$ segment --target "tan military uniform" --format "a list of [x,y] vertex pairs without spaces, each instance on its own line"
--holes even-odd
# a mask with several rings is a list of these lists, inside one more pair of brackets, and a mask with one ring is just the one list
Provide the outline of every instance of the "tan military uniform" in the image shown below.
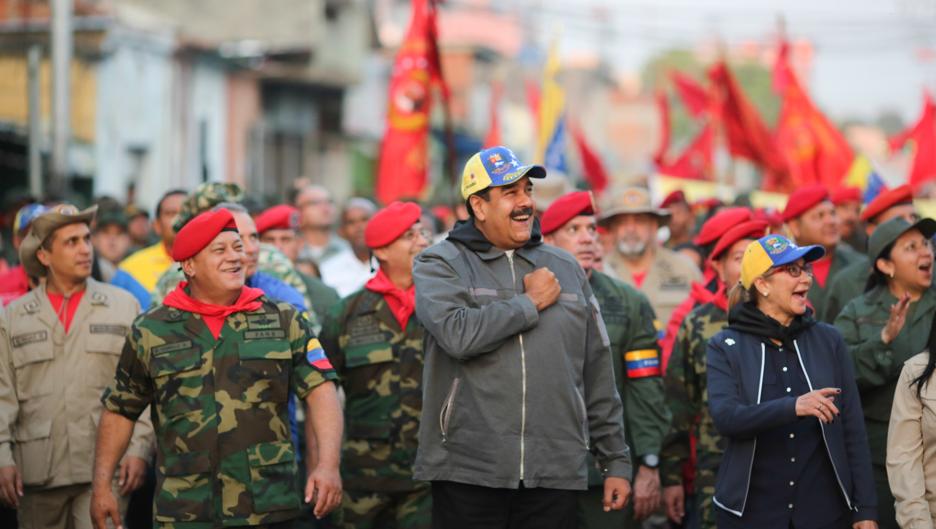
[[[631,273],[621,257],[615,252],[611,252],[605,257],[606,265],[604,272],[634,287],[647,296],[659,322],[668,322],[673,312],[690,294],[692,283],[702,279],[701,272],[689,259],[673,251],[663,247],[657,247],[655,258],[641,286],[637,286]],[[663,329],[658,323],[657,330]]]
[[[89,505],[96,431],[102,408],[100,399],[104,389],[113,378],[127,333],[139,310],[139,305],[129,293],[89,278],[67,335],[54,310],[43,286],[14,301],[0,317],[0,467],[16,465],[22,477],[25,490],[19,510],[20,527],[90,527]],[[136,424],[127,455],[149,460],[154,446],[153,428],[147,414],[145,420]]]

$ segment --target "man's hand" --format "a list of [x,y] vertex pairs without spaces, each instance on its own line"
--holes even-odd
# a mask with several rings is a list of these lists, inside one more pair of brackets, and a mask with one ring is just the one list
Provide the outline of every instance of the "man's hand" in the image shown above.
[[305,491],[305,503],[315,502],[313,513],[319,520],[340,505],[342,495],[342,485],[338,468],[325,468],[320,465],[308,476]]
[[634,481],[634,519],[641,520],[649,516],[659,508],[661,499],[660,496],[660,481],[658,469],[654,469],[644,466],[640,466],[636,477]]
[[609,512],[613,510],[621,510],[626,506],[631,490],[630,482],[626,479],[615,477],[607,477],[604,481],[604,485],[603,508],[604,512]]
[[861,521],[853,523],[853,529],[878,529],[878,525],[876,521],[866,520],[865,521]]
[[23,496],[23,486],[21,476],[16,466],[13,465],[0,468],[0,501],[6,506],[12,508],[18,508],[19,504],[19,498]]
[[545,267],[541,267],[530,273],[526,274],[523,278],[525,293],[531,300],[538,311],[542,311],[552,305],[557,300],[561,290],[560,284],[554,273]]
[[126,456],[120,464],[119,469],[119,478],[120,494],[125,497],[143,485],[148,464],[145,460],[134,456]]
[[93,525],[95,529],[108,529],[107,524],[109,518],[113,523],[113,527],[117,529],[122,529],[122,526],[117,502],[112,490],[109,485],[93,487],[92,492],[90,514]]
[[681,524],[685,513],[685,494],[682,485],[674,485],[663,488],[663,501],[665,508],[667,517],[676,524]]

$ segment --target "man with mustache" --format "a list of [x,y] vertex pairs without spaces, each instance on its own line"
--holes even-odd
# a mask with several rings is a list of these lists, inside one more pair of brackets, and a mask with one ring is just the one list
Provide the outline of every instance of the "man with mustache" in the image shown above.
[[297,455],[289,436],[288,401],[293,393],[306,403],[315,443],[307,443],[307,461],[315,462],[305,484],[305,503],[315,502],[314,516],[323,517],[341,501],[341,484],[338,467],[342,427],[341,410],[333,380],[337,378],[305,315],[290,304],[274,302],[258,288],[246,287],[244,244],[233,215],[226,208],[199,214],[179,230],[171,256],[182,267],[186,279],[158,306],[133,322],[112,381],[101,398],[105,408],[98,430],[91,512],[96,529],[105,529],[108,519],[120,526],[113,497],[104,480],[124,450],[132,427],[147,405],[152,404],[157,441],[157,477],[154,527],[229,527],[288,524],[298,516],[303,501],[297,486]]
[[416,315],[426,328],[423,406],[413,478],[432,482],[432,526],[437,529],[530,527],[571,529],[577,527],[576,491],[587,490],[587,454],[594,451],[604,479],[603,511],[623,509],[630,492],[631,463],[624,435],[622,404],[615,387],[609,340],[595,296],[581,267],[567,252],[542,244],[538,221],[533,217],[532,179],[545,177],[544,167],[524,164],[506,147],[492,147],[471,156],[464,169],[460,185],[471,219],[458,223],[446,240],[420,253],[415,262]]
[[[99,397],[115,370],[125,337],[140,308],[130,293],[91,279],[93,252],[90,227],[97,207],[79,212],[76,207],[64,203],[43,212],[32,221],[18,252],[28,276],[45,278],[38,287],[11,303],[0,318],[0,503],[17,509],[20,528],[89,529],[92,473],[91,460],[95,445],[95,426],[102,409]],[[115,478],[118,458],[100,485],[120,499],[120,511],[125,512],[130,493],[142,484],[153,447],[153,430],[148,415],[127,433],[128,449]]]
[[[590,192],[580,191],[567,194],[554,201],[541,217],[544,242],[572,253],[585,272],[599,305],[612,345],[612,359],[617,387],[623,403],[628,443],[639,462],[659,457],[663,438],[669,425],[669,417],[665,404],[653,311],[647,298],[633,288],[594,269],[598,241],[593,199]],[[589,468],[589,491],[579,496],[580,526],[586,529],[634,528],[660,505],[660,477],[657,469],[641,464],[635,477],[633,510],[605,513],[596,508],[602,502],[601,476],[593,464]]]
[[[692,283],[701,280],[701,272],[688,258],[660,245],[657,238],[657,231],[670,217],[669,211],[652,207],[649,191],[638,187],[629,187],[612,194],[602,210],[599,223],[607,228],[614,242],[614,247],[606,257],[605,272],[640,290],[648,297],[659,322],[668,322],[674,309],[684,301],[690,293]],[[664,325],[657,323],[657,331],[662,331]]]

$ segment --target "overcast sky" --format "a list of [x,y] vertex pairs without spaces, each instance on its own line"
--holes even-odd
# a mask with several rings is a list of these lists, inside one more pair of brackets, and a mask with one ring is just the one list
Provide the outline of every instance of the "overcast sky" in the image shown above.
[[[656,52],[669,47],[686,47],[718,37],[730,46],[753,39],[768,42],[776,34],[778,15],[783,14],[789,37],[793,39],[806,38],[814,44],[815,54],[809,86],[818,104],[835,119],[854,118],[872,120],[885,110],[895,110],[907,122],[913,121],[920,111],[922,89],[926,86],[936,93],[936,0],[544,0],[502,0],[493,4],[522,12],[524,23],[543,36],[560,32],[564,54],[593,50],[605,54],[619,70],[635,72]],[[921,51],[929,49],[929,61]]]

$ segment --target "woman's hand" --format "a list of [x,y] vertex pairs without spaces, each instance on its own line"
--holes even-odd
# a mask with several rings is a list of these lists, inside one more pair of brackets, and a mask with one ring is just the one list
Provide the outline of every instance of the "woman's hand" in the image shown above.
[[883,343],[888,344],[892,342],[902,329],[905,323],[910,303],[910,294],[904,294],[897,303],[891,306],[888,320],[881,332],[881,339]]
[[796,399],[796,415],[801,417],[810,416],[814,416],[824,423],[829,423],[833,421],[835,416],[840,413],[838,409],[833,403],[835,395],[841,393],[841,389],[837,388],[822,388],[802,395]]

